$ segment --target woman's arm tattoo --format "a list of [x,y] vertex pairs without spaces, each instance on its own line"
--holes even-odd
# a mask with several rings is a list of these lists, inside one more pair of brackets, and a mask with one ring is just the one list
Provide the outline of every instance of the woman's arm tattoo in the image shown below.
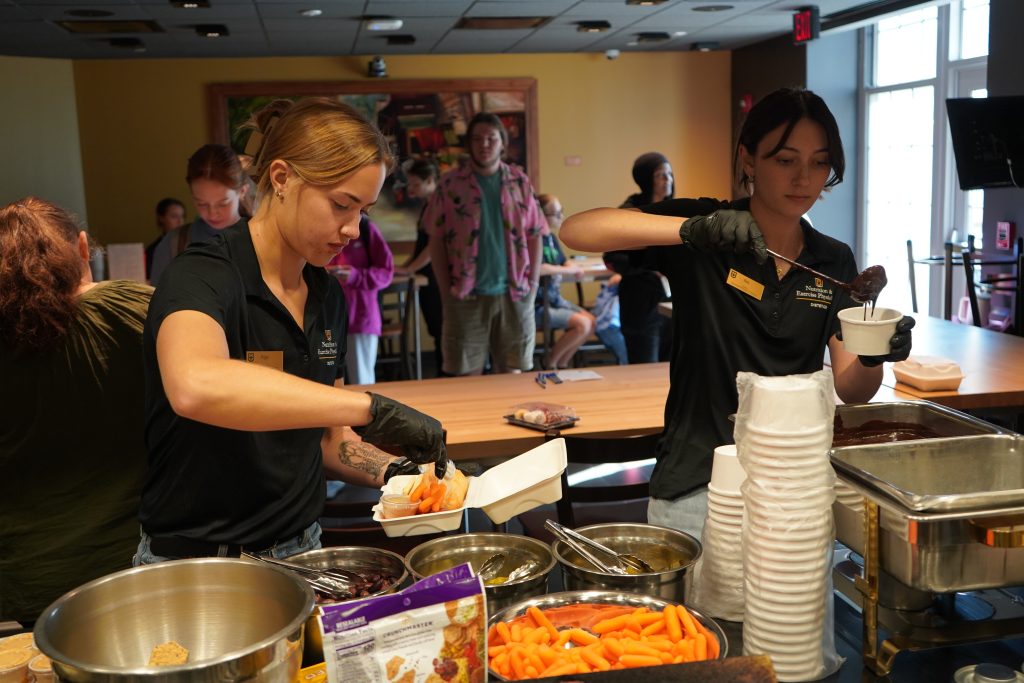
[[376,479],[381,478],[387,466],[395,457],[366,442],[344,440],[340,442],[338,456],[339,463],[366,472]]

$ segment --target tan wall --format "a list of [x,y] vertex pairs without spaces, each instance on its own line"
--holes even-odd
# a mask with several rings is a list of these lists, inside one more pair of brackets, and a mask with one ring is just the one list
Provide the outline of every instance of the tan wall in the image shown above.
[[[635,187],[629,174],[633,158],[654,149],[666,154],[675,166],[678,196],[730,196],[730,53],[659,52],[623,55],[613,62],[598,54],[465,55],[457,56],[387,56],[388,70],[392,79],[500,77],[535,77],[538,81],[541,191],[558,193],[568,213],[601,205],[618,205]],[[205,83],[286,80],[364,80],[368,57],[310,58],[209,59],[205,60],[86,60],[73,63],[90,223],[102,241],[143,241],[154,237],[152,213],[155,202],[167,194],[190,200],[183,178],[187,156],[207,140]],[[582,156],[582,166],[565,166],[565,156]]]
[[75,87],[72,63],[66,60],[8,57],[0,57],[0,84],[3,94],[0,109],[0,148],[2,155],[0,166],[0,206],[30,194],[50,200],[84,217],[86,213],[86,200],[75,103]]

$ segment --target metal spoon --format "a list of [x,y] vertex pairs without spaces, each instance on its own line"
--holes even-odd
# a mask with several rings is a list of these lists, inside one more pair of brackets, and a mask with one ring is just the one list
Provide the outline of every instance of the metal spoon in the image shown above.
[[859,273],[851,283],[846,283],[824,274],[794,260],[786,257],[769,249],[767,253],[797,268],[815,275],[849,291],[852,298],[859,303],[865,303],[877,300],[879,293],[887,283],[887,279],[884,268],[879,265],[870,266]]

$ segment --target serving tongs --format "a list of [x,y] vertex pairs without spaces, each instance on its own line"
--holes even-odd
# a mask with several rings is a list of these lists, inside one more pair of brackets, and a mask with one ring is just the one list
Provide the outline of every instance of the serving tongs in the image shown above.
[[275,558],[257,555],[243,551],[241,555],[246,558],[287,569],[297,574],[318,592],[331,599],[341,600],[353,597],[355,585],[361,579],[357,573],[338,568],[324,569],[315,568],[288,561]]
[[[587,537],[552,520],[547,519],[544,524],[548,529],[585,559],[603,572],[624,575],[630,575],[629,569],[642,573],[651,573],[655,570],[645,561],[631,554],[619,553]],[[608,564],[596,557],[590,550],[596,550],[614,559],[615,564]]]

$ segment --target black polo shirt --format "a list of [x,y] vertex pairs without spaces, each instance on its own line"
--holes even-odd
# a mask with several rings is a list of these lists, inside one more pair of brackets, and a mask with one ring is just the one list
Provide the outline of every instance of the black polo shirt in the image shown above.
[[[670,388],[665,409],[665,429],[652,479],[652,497],[674,499],[709,482],[714,447],[733,442],[733,423],[727,418],[738,409],[736,374],[744,370],[769,377],[820,371],[827,342],[839,330],[837,311],[856,305],[846,291],[799,269],[790,269],[780,282],[771,259],[759,266],[751,253],[701,252],[686,244],[645,249],[643,255],[649,264],[669,279],[673,297],[673,338],[670,371]],[[850,247],[803,224],[804,248],[797,261],[842,281],[851,281],[858,272]],[[680,216],[704,215],[724,206],[715,200],[692,200],[680,199],[643,207],[644,212]],[[748,199],[732,203],[734,209],[749,209]]]
[[322,269],[306,265],[302,274],[309,289],[302,330],[263,281],[247,223],[224,230],[212,243],[191,246],[170,264],[153,296],[145,326],[143,343],[146,378],[146,438],[150,468],[141,498],[140,519],[143,529],[152,536],[176,536],[211,542],[240,544],[259,549],[296,535],[320,516],[326,495],[321,456],[322,428],[251,432],[220,428],[180,417],[173,412],[162,385],[156,354],[156,334],[163,320],[174,311],[195,310],[212,317],[224,330],[231,358],[279,367],[289,374],[331,386],[342,374],[347,325],[346,303],[339,284]]

